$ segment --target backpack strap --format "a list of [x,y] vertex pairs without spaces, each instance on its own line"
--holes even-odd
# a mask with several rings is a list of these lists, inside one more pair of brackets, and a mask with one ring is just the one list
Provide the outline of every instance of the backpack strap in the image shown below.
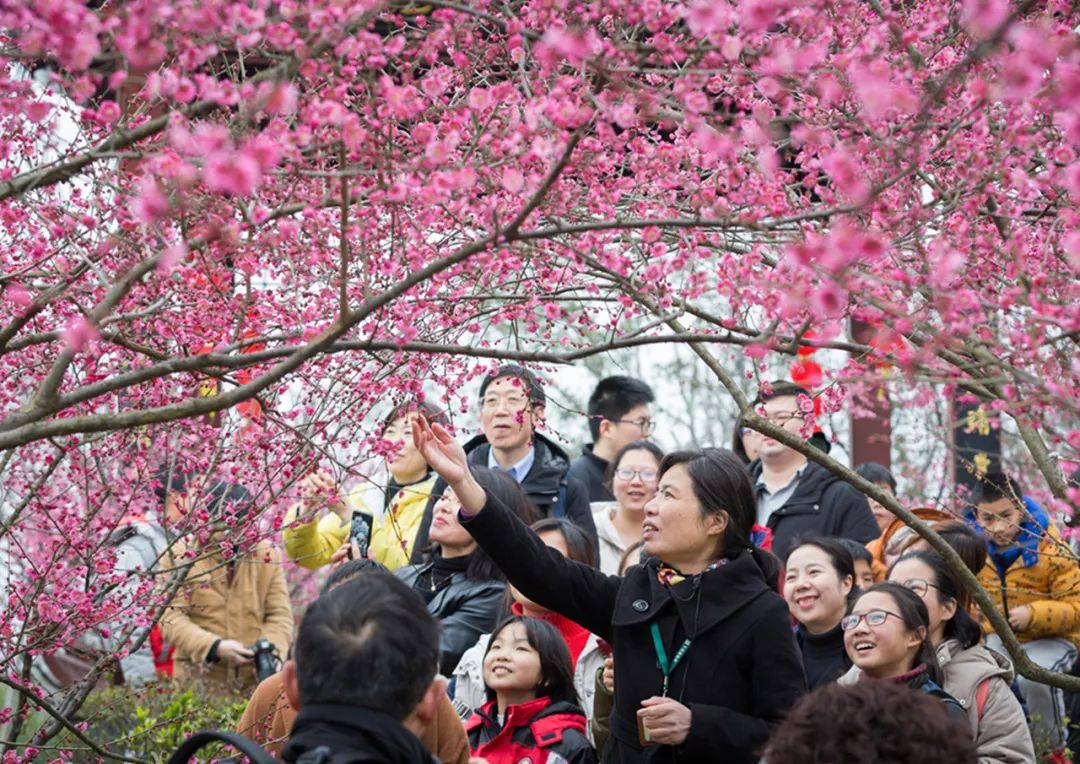
[[975,700],[977,714],[976,719],[981,721],[986,703],[989,695],[991,677],[987,677],[980,682],[976,689]]

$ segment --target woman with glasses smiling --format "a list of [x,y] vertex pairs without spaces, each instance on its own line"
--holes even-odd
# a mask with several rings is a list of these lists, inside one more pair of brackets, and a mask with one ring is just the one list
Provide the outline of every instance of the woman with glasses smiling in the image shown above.
[[873,679],[902,683],[941,699],[948,714],[966,724],[967,716],[961,704],[941,687],[942,675],[931,638],[928,610],[922,599],[911,589],[893,581],[875,585],[860,593],[841,622],[846,650],[854,666],[839,682],[843,685]]
[[1011,690],[1014,672],[1008,659],[982,645],[982,630],[969,612],[969,596],[960,587],[952,571],[941,556],[933,552],[919,550],[906,553],[894,564],[889,573],[889,580],[907,587],[921,598],[928,610],[930,638],[936,649],[936,656],[942,670],[942,685],[947,692],[959,699],[964,706],[980,764],[1010,764],[1035,761],[1033,743],[1022,707]]
[[601,571],[610,575],[618,575],[620,562],[628,548],[641,541],[645,505],[656,495],[658,472],[663,453],[659,447],[649,441],[639,440],[630,443],[620,449],[608,465],[605,482],[615,497],[615,502],[601,505],[593,514],[599,542]]

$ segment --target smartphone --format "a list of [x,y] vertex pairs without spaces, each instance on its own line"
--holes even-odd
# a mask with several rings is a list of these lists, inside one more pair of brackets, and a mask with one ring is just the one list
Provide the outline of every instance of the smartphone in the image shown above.
[[371,540],[374,519],[372,514],[358,510],[352,512],[349,536],[350,541],[356,543],[361,558],[366,558]]

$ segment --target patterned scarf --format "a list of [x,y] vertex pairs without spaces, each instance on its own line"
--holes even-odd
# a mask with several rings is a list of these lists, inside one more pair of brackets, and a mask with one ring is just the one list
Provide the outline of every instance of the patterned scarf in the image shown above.
[[[682,582],[689,577],[680,572],[675,568],[665,563],[660,562],[657,572],[657,579],[661,584],[669,587]],[[724,557],[709,564],[699,575],[703,575],[707,572],[718,568],[728,563],[730,561]]]

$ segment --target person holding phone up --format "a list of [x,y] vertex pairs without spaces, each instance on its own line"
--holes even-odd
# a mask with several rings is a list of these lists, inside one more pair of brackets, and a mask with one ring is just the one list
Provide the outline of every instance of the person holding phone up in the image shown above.
[[773,728],[806,689],[802,665],[784,601],[776,591],[779,567],[774,557],[752,545],[750,533],[757,512],[754,491],[745,467],[733,453],[718,448],[667,454],[659,468],[658,494],[646,505],[642,531],[647,562],[630,567],[624,578],[604,574],[554,552],[473,478],[463,449],[443,427],[417,419],[413,425],[414,440],[427,462],[449,483],[461,505],[461,524],[505,573],[509,582],[531,600],[574,621],[610,643],[618,670],[610,739],[603,753],[602,762],[722,762],[737,764],[757,762]]
[[[441,414],[429,404],[410,402],[398,406],[384,419],[382,435],[395,449],[385,459],[390,478],[386,488],[382,518],[377,518],[364,506],[358,491],[341,498],[339,485],[325,472],[316,472],[301,480],[302,501],[291,507],[285,517],[284,544],[287,556],[302,567],[316,569],[329,564],[337,551],[351,539],[355,541],[360,554],[395,570],[409,563],[417,533],[436,479],[426,462],[412,444],[410,428],[412,419],[421,414],[431,421],[440,421]],[[328,510],[316,521],[315,515],[321,509]]]

